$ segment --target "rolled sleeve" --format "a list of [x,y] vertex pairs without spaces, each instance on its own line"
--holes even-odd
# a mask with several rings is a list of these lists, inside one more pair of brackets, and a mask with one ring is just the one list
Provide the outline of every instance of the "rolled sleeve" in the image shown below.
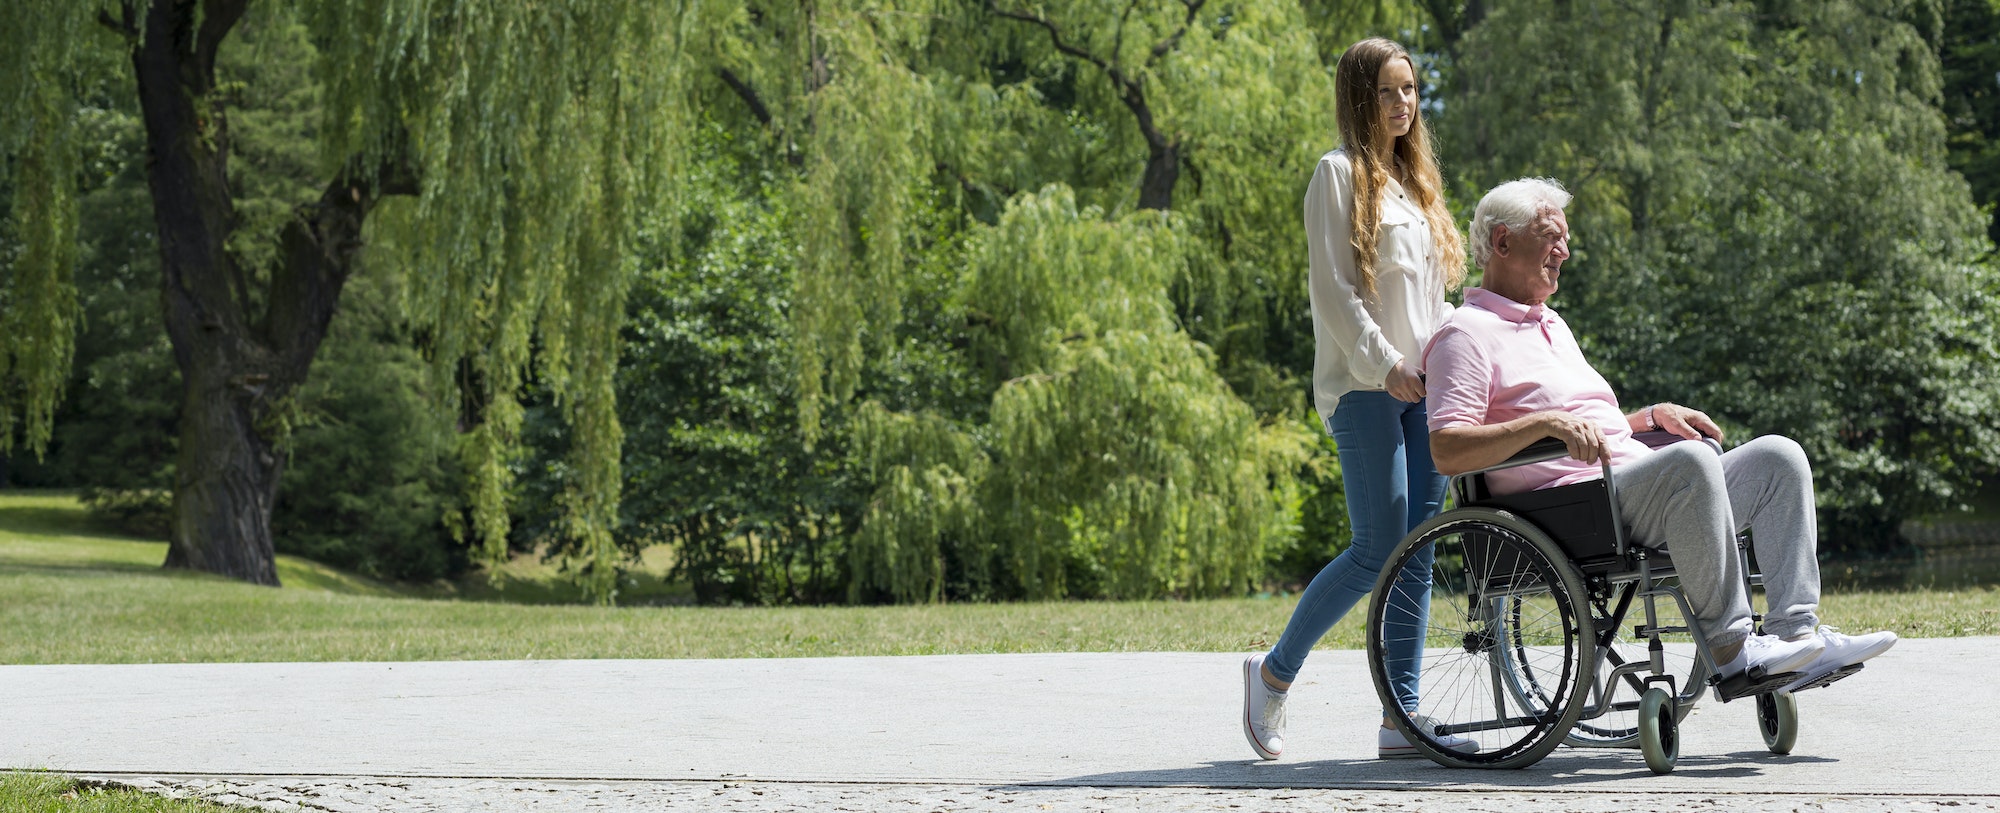
[[1389,371],[1404,355],[1394,348],[1364,306],[1359,289],[1358,261],[1352,243],[1353,235],[1351,222],[1353,199],[1351,165],[1345,155],[1333,154],[1321,158],[1309,185],[1304,208],[1309,260],[1309,280],[1312,308],[1322,324],[1344,350],[1349,371],[1356,380],[1371,387],[1382,388]]

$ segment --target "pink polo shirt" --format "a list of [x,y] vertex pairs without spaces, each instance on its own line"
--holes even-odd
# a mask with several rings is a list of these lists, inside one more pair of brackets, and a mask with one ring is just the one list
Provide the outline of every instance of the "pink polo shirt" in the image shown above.
[[[1556,313],[1542,305],[1527,306],[1481,288],[1467,288],[1463,306],[1434,334],[1423,353],[1430,429],[1497,424],[1542,411],[1561,409],[1601,425],[1615,466],[1652,452],[1634,437],[1607,381],[1585,360],[1571,331]],[[1495,493],[1516,493],[1572,483],[1601,476],[1600,466],[1567,458],[1490,473],[1487,480]]]

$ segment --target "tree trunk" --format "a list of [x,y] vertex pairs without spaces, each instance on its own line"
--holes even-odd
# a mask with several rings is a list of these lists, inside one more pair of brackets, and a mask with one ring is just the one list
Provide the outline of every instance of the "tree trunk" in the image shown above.
[[261,293],[262,317],[253,317],[253,283],[225,247],[238,222],[227,182],[228,129],[223,107],[215,99],[214,64],[220,44],[241,17],[248,0],[201,0],[197,16],[195,0],[150,0],[142,39],[132,53],[149,150],[148,175],[162,260],[162,302],[167,330],[184,385],[170,544],[165,565],[215,573],[260,584],[278,585],[270,523],[292,418],[292,395],[301,385],[329,325],[358,248],[362,222],[384,189],[404,194],[415,189],[405,172],[360,173],[352,168],[328,186],[317,202],[300,207],[282,232],[279,259]]
[[[264,585],[278,586],[270,519],[284,456],[257,432],[257,420],[263,410],[247,388],[230,385],[228,369],[242,365],[214,362],[181,367],[185,384],[169,549],[164,566],[210,572]],[[184,355],[176,341],[177,356]]]
[[1173,192],[1180,173],[1178,156],[1179,142],[1168,138],[1158,127],[1140,84],[1115,70],[1111,72],[1112,80],[1121,88],[1121,99],[1134,115],[1141,132],[1148,145],[1148,160],[1141,179],[1139,208],[1163,211],[1171,210]]
[[1149,157],[1142,176],[1139,203],[1139,208],[1165,211],[1171,209],[1173,192],[1180,172],[1177,144],[1167,143],[1162,139],[1157,143],[1149,145]]

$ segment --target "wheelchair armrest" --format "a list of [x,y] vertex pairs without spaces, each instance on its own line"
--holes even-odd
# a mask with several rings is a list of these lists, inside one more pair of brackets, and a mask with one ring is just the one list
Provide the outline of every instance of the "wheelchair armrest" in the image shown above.
[[[1532,443],[1506,460],[1491,466],[1464,473],[1464,476],[1480,474],[1568,457],[1567,445],[1558,438],[1546,437]],[[1666,430],[1654,430],[1636,433],[1632,436],[1650,448],[1656,449],[1687,439]],[[1723,449],[1714,438],[1704,436],[1701,440],[1719,454]],[[1609,458],[1601,462],[1606,476],[1610,475]]]
[[1653,449],[1658,449],[1676,442],[1687,439],[1667,430],[1651,430],[1647,431],[1634,433],[1633,438]]
[[[1633,434],[1634,438],[1649,447],[1656,450],[1679,441],[1690,440],[1667,430],[1652,430]],[[1719,455],[1723,450],[1720,443],[1714,438],[1704,434],[1699,440],[1711,447]]]
[[1532,443],[1504,461],[1495,465],[1464,473],[1464,475],[1478,474],[1532,464],[1567,457],[1568,453],[1566,444],[1558,438],[1546,437]]

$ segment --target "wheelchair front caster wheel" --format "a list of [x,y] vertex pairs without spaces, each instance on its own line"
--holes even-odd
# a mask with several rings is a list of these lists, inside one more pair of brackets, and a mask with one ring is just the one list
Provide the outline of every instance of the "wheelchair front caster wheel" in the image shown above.
[[1648,768],[1657,774],[1668,774],[1674,769],[1678,756],[1678,737],[1674,698],[1665,690],[1656,686],[1646,691],[1642,698],[1637,717],[1639,743]]
[[1756,705],[1759,727],[1768,748],[1772,753],[1782,755],[1789,754],[1795,745],[1798,732],[1798,716],[1795,696],[1788,692],[1772,692],[1757,696]]

